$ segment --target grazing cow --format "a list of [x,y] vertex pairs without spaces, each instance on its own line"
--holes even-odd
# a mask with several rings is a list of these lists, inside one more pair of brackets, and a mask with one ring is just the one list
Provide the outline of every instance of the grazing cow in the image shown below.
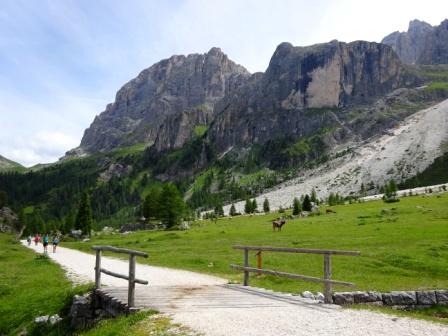
[[327,214],[332,213],[336,213],[334,210],[330,209],[326,209],[326,212]]
[[284,220],[276,219],[278,220],[274,220],[272,221],[273,227],[274,232],[277,227],[278,232],[279,231],[281,231],[282,226],[286,224],[286,221]]

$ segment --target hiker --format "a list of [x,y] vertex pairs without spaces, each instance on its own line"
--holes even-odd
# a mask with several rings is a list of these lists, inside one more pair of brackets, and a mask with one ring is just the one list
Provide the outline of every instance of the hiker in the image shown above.
[[48,233],[46,233],[43,237],[42,241],[44,248],[44,254],[48,254],[48,250],[47,249],[49,241]]
[[52,242],[53,246],[53,253],[56,253],[56,249],[58,244],[59,244],[60,241],[59,236],[57,233],[53,238]]
[[40,237],[38,233],[36,233],[34,238],[35,246],[38,246],[39,240],[40,242]]
[[28,235],[27,239],[27,243],[29,247],[31,245],[32,237],[31,235]]

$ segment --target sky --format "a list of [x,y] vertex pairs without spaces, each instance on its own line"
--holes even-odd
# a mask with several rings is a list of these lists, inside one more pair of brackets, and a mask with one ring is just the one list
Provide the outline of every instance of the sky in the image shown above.
[[355,40],[379,41],[393,31],[406,31],[410,20],[417,18],[436,26],[448,16],[448,0],[409,1],[317,0],[310,1],[294,0],[47,0],[0,0],[0,155],[28,166],[56,161],[68,150],[78,146],[84,131],[107,104],[113,102],[119,88],[155,62],[175,54],[205,53],[214,46],[219,47],[233,60],[253,72],[265,70],[277,45],[286,41],[298,46],[330,41],[334,39],[349,42]]

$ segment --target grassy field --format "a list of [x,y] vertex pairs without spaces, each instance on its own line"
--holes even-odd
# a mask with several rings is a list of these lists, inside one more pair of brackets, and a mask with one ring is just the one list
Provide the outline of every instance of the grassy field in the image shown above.
[[[359,250],[362,256],[356,257],[337,256],[333,258],[333,278],[357,283],[357,290],[377,290],[382,291],[414,289],[448,288],[448,194],[424,197],[418,196],[404,198],[398,203],[386,204],[381,201],[358,204],[336,206],[332,208],[336,213],[292,220],[288,221],[281,232],[273,232],[270,221],[279,214],[273,214],[219,219],[216,223],[203,221],[196,222],[190,231],[139,232],[126,235],[104,235],[92,237],[90,242],[80,242],[64,243],[65,246],[90,252],[90,246],[94,244],[112,245],[132,248],[149,252],[150,258],[139,262],[171,267],[218,275],[232,281],[241,282],[241,274],[228,268],[230,263],[242,263],[242,251],[232,249],[232,245],[237,244],[353,250]],[[322,276],[323,263],[322,256],[280,253],[264,253],[264,268],[314,276]],[[298,292],[305,290],[322,290],[322,285],[268,276],[251,276],[252,285],[283,291]],[[255,265],[255,255],[250,254],[251,265]],[[348,289],[344,287],[335,287],[337,291]]]
[[86,286],[74,288],[66,278],[61,268],[47,258],[43,258],[12,240],[12,236],[0,233],[0,335],[15,335],[26,329],[29,335],[39,335],[43,334],[52,335],[60,334],[60,328],[49,328],[38,326],[33,322],[35,317],[44,315],[61,314],[61,310],[66,308],[74,294],[86,291]]

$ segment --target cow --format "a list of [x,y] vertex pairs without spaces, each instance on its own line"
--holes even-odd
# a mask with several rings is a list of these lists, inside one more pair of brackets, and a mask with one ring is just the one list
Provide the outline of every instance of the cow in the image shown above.
[[272,221],[273,229],[275,231],[277,227],[278,232],[279,231],[281,231],[282,226],[286,224],[286,221],[284,220],[277,219]]

